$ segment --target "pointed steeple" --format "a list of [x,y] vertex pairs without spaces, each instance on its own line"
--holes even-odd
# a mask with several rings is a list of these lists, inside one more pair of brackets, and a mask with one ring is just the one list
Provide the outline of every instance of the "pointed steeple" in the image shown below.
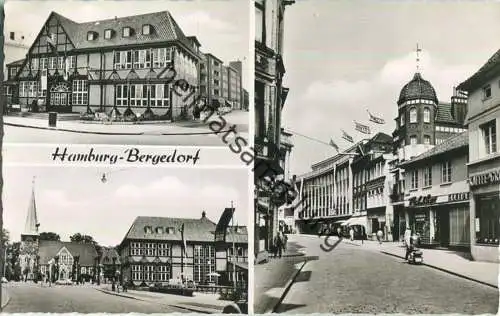
[[38,229],[39,225],[37,217],[36,207],[35,194],[35,178],[33,178],[32,192],[25,224],[25,228],[23,234],[24,235],[31,235],[29,236],[37,235],[39,234]]

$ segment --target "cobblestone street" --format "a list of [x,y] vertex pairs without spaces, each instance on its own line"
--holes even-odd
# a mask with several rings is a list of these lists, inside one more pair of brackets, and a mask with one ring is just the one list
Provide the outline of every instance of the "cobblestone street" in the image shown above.
[[462,313],[471,314],[492,313],[496,314],[498,306],[498,291],[494,288],[470,281],[421,265],[417,266],[407,264],[404,260],[365,249],[363,247],[342,243],[330,252],[321,251],[320,245],[325,241],[315,236],[291,236],[290,239],[306,247],[308,255],[319,255],[319,260],[309,261],[300,272],[291,288],[275,312],[300,313],[420,313]]

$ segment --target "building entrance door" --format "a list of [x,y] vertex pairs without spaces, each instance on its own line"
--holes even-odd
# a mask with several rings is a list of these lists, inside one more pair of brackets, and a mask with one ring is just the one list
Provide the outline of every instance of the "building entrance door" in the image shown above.
[[62,113],[72,113],[71,100],[71,91],[68,83],[63,82],[63,83],[56,84],[51,87],[47,105],[47,110]]
[[448,247],[450,242],[450,237],[449,239],[450,231],[450,215],[448,211],[444,210],[441,210],[436,212],[436,229],[437,227],[436,235],[435,237],[440,246],[444,247]]

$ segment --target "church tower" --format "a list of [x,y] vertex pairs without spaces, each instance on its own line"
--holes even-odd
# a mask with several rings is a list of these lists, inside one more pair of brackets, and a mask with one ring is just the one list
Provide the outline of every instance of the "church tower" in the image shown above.
[[34,274],[37,268],[38,262],[37,255],[38,257],[39,241],[39,233],[38,229],[39,225],[37,217],[35,197],[34,179],[33,184],[31,198],[29,205],[24,231],[21,235],[20,255],[19,256],[22,277],[30,280],[34,279]]
[[417,70],[413,77],[414,78],[402,87],[397,104],[398,106],[398,116],[396,119],[396,129],[393,134],[394,138],[395,154],[397,154],[400,161],[408,160],[430,149],[436,144],[435,135],[435,119],[438,107],[438,99],[434,88],[429,81],[423,79],[419,69],[419,58],[418,54],[420,50],[417,45]]

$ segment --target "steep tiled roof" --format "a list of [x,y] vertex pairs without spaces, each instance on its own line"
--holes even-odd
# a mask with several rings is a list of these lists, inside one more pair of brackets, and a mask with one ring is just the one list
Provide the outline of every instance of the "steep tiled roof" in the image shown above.
[[498,72],[493,71],[496,68],[500,68],[500,48],[493,55],[478,71],[465,81],[460,84],[457,88],[461,90],[467,91],[471,91],[478,88],[480,86],[493,75],[497,75],[498,77]]
[[94,265],[94,261],[97,256],[97,252],[94,245],[86,243],[65,242],[57,241],[53,241],[41,240],[39,243],[39,248],[40,264],[48,264],[49,261],[56,256],[59,251],[64,247],[70,252],[72,256],[80,256],[79,263],[85,266],[90,266]]
[[237,243],[247,243],[248,241],[248,234],[247,227],[243,226],[235,226],[229,228],[226,237],[226,241],[230,243],[234,242]]
[[468,133],[467,131],[460,134],[451,137],[447,139],[442,143],[438,145],[416,157],[408,161],[401,164],[403,167],[411,165],[414,163],[423,161],[423,160],[457,149],[463,147],[468,146],[469,141],[468,140]]
[[24,62],[25,59],[19,59],[21,60],[17,60],[7,64],[7,66],[21,66]]
[[[146,44],[175,41],[179,41],[194,53],[193,49],[190,42],[171,15],[168,11],[151,13],[89,22],[79,23],[71,20],[57,13],[53,12],[54,16],[58,19],[76,49],[100,48],[117,46]],[[152,33],[148,35],[142,35],[142,26],[149,23],[153,29]],[[122,29],[129,26],[134,31],[130,37],[122,37]],[[87,34],[90,30],[98,33],[97,39],[92,41],[87,41]],[[108,29],[114,30],[114,34],[111,39],[104,39],[104,31]]]
[[457,123],[453,116],[452,111],[452,107],[451,103],[439,103],[437,109],[435,117],[436,122],[449,123]]
[[112,258],[117,258],[116,263],[116,264],[120,264],[120,257],[118,253],[115,248],[105,247],[103,247],[101,248],[102,254],[100,262],[102,264],[111,264],[113,263]]

